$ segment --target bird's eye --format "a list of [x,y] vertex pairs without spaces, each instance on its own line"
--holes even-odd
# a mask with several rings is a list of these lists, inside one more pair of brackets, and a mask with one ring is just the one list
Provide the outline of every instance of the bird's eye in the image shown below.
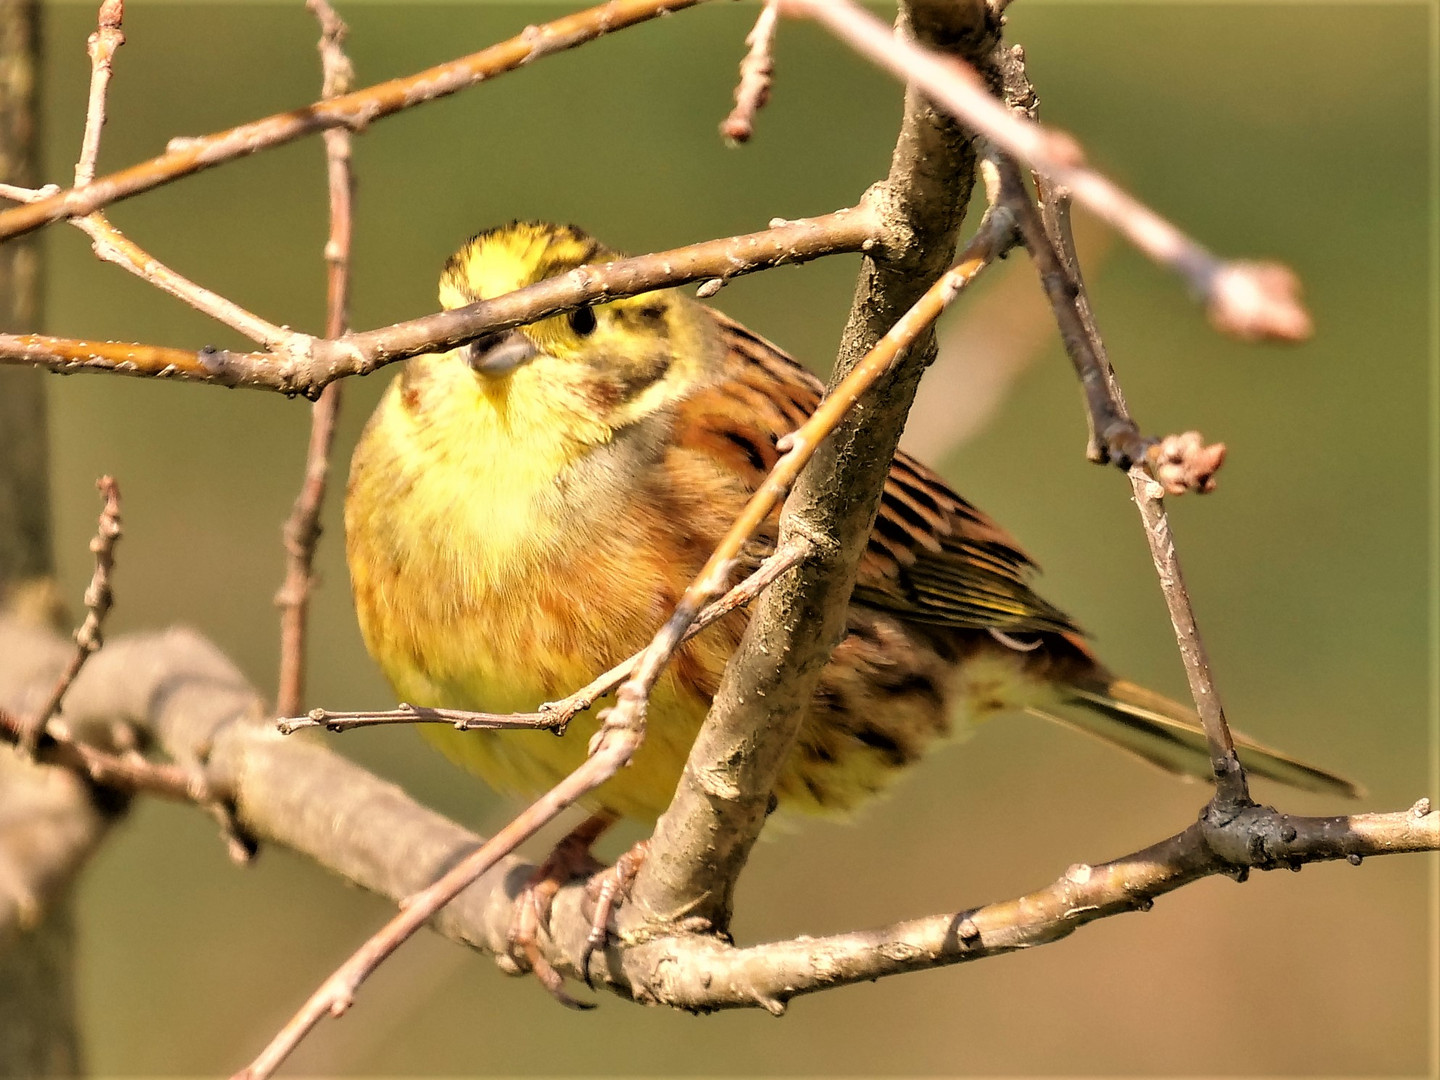
[[587,306],[577,309],[569,314],[568,321],[570,327],[578,336],[587,337],[597,329],[597,318],[592,308]]

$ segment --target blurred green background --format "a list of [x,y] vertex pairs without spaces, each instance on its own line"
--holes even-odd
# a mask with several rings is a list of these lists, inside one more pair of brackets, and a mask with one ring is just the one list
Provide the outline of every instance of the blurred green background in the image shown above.
[[[1118,244],[1091,277],[1095,305],[1133,408],[1149,432],[1199,428],[1232,449],[1216,496],[1175,501],[1175,530],[1226,703],[1237,727],[1362,779],[1372,792],[1360,809],[1398,809],[1435,790],[1432,730],[1434,413],[1430,183],[1433,5],[1057,4],[1026,0],[1011,7],[1010,39],[1025,44],[1047,119],[1079,135],[1097,164],[1220,253],[1281,258],[1302,275],[1319,331],[1303,348],[1261,350],[1219,339],[1174,279]],[[326,1023],[293,1059],[294,1074],[1416,1074],[1435,1068],[1435,858],[1405,857],[1197,884],[1161,901],[1152,914],[1110,920],[1043,950],[801,999],[780,1022],[760,1012],[694,1018],[608,1000],[587,1016],[560,1010],[542,991],[429,934],[410,944],[368,984],[347,1019]],[[750,147],[728,150],[717,136],[755,5],[725,3],[644,25],[375,126],[356,141],[355,327],[368,328],[430,312],[443,258],[474,230],[517,216],[575,221],[629,251],[667,247],[849,205],[887,168],[901,90],[806,24],[780,26],[775,93]],[[147,801],[101,851],[81,885],[83,1012],[93,1069],[102,1074],[223,1074],[245,1063],[322,977],[385,918],[387,906],[279,849],[244,870],[230,866],[205,816]],[[739,894],[738,940],[837,931],[1004,898],[1047,883],[1073,861],[1111,858],[1186,826],[1205,796],[1095,743],[1019,716],[933,755],[894,795],[850,823],[807,823],[759,846]],[[100,472],[116,474],[126,495],[112,631],[188,622],[215,639],[263,689],[274,690],[281,524],[300,480],[308,406],[266,394],[88,376],[51,381],[58,550],[67,596],[83,593]],[[1085,464],[1079,393],[1057,342],[1026,372],[980,434],[940,464],[959,488],[1009,527],[1046,568],[1045,592],[1089,627],[1113,667],[1178,696],[1185,681],[1123,478]],[[129,4],[100,164],[103,172],[158,153],[169,136],[207,132],[312,100],[319,82],[314,26],[301,4],[145,4]],[[271,319],[317,332],[322,323],[325,204],[322,143],[314,139],[231,164],[112,208],[115,223],[170,265]],[[47,330],[178,345],[240,345],[236,336],[93,257],[77,230],[48,229]],[[341,4],[362,85],[480,48],[567,9],[543,4]],[[736,281],[715,303],[824,370],[844,319],[857,261],[841,258]],[[329,500],[314,621],[311,703],[383,707],[393,699],[361,648],[347,591],[338,498]],[[469,826],[492,830],[514,809],[400,730],[335,736],[333,744]],[[46,180],[68,178],[82,125],[92,3],[46,8]],[[340,474],[360,427],[391,372],[349,384],[337,455]],[[1348,805],[1260,787],[1294,812],[1344,812]]]

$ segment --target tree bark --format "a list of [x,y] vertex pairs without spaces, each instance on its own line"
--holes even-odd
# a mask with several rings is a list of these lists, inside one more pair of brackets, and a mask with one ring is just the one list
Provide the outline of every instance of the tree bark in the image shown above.
[[[0,919],[19,927],[14,939],[0,946],[0,1076],[75,1076],[83,1068],[75,998],[75,937],[69,888],[61,888],[48,902],[24,889],[33,862],[77,842],[88,849],[102,833],[105,816],[94,807],[88,784],[60,771],[26,764],[8,747],[0,747],[0,909],[18,908],[15,920]],[[0,369],[0,606],[15,606],[39,617],[48,613],[54,593],[44,372],[36,370]],[[38,0],[0,0],[0,182],[33,187],[39,174],[36,89],[40,66],[40,16]],[[25,332],[40,329],[42,270],[38,237],[0,246],[0,331]],[[71,866],[74,860],[61,856],[60,865]]]

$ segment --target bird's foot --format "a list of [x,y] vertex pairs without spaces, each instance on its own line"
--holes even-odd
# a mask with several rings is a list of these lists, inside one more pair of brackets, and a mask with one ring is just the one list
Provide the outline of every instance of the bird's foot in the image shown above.
[[593,875],[586,884],[587,893],[594,903],[590,932],[580,958],[579,966],[587,986],[593,988],[590,972],[590,959],[596,951],[604,949],[609,935],[609,921],[615,909],[623,899],[627,898],[631,885],[648,855],[650,840],[646,839],[638,842],[618,859],[614,865]]
[[614,816],[602,813],[589,817],[563,838],[537,868],[516,899],[515,914],[509,937],[510,954],[518,961],[523,962],[556,1000],[567,1007],[579,1010],[593,1009],[595,1004],[577,1000],[566,992],[563,977],[544,956],[539,944],[539,934],[542,929],[548,932],[550,915],[554,900],[560,888],[576,877],[589,876],[593,880],[601,874],[603,867],[589,849],[615,820]]

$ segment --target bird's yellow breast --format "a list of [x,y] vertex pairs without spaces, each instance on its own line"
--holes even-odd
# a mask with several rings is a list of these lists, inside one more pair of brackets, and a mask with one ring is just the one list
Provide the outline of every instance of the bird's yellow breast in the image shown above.
[[[355,453],[346,506],[347,552],[362,634],[400,699],[416,704],[504,712],[527,711],[571,692],[647,643],[702,560],[743,494],[714,475],[690,477],[687,496],[635,480],[623,437],[585,443],[516,428],[525,420],[486,394],[463,365],[427,358],[390,387]],[[597,794],[596,803],[628,816],[655,817],[667,804],[739,628],[720,625],[693,641],[652,697],[650,733],[634,764]],[[597,721],[590,713],[577,718],[563,739],[546,732],[461,733],[435,726],[425,731],[447,754],[500,790],[531,795],[550,787],[580,764]],[[689,521],[693,535],[676,535],[675,518]],[[684,497],[684,508],[666,503]]]

